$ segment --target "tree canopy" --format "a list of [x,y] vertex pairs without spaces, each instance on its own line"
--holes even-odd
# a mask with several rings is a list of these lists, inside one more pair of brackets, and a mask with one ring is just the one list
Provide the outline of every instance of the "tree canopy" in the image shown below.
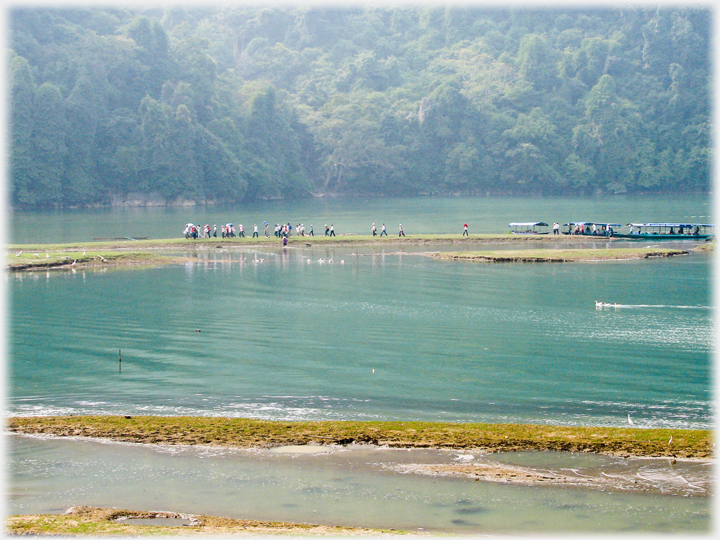
[[10,99],[10,202],[17,207],[98,205],[139,194],[158,196],[167,201],[232,202],[261,198],[303,197],[318,193],[403,195],[424,194],[568,194],[709,191],[711,180],[710,68],[711,10],[697,7],[552,8],[408,7],[177,7],[161,8],[14,8],[10,13],[9,93]]

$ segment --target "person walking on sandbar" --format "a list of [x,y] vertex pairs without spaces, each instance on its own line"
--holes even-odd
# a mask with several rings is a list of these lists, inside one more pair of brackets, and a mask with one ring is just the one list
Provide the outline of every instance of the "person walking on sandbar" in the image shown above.
[[387,233],[385,224],[383,222],[381,229],[380,237],[384,235],[387,236]]
[[377,235],[376,228],[376,226],[374,222],[371,229],[373,237]]
[[314,237],[313,225],[312,224],[310,225],[309,236],[313,236]]
[[464,225],[463,236],[469,236],[468,229],[468,225],[466,222]]
[[399,224],[399,236],[405,236],[403,229],[401,224]]
[[334,229],[334,225],[331,224],[330,228],[330,232],[329,236],[336,236],[335,233]]
[[259,237],[258,228],[257,224],[254,225],[253,236],[251,237],[256,238],[254,237]]

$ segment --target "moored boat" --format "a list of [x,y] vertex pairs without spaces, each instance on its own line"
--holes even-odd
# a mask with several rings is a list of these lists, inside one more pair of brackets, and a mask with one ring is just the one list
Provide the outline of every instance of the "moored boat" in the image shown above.
[[614,232],[613,236],[620,238],[642,240],[706,240],[714,237],[714,224],[667,223],[628,223],[629,232],[625,233]]
[[561,231],[566,235],[602,236],[607,237],[615,235],[615,231],[623,225],[615,223],[585,222],[570,222],[563,225],[569,228],[567,231]]
[[549,224],[542,222],[512,222],[508,225],[511,229],[510,233],[513,234],[529,235],[548,234],[547,228]]

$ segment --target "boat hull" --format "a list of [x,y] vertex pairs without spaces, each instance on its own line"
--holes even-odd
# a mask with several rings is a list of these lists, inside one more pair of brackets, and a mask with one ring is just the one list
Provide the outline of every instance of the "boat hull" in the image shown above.
[[682,234],[684,235],[676,234],[630,234],[614,233],[612,237],[618,238],[638,240],[705,240],[713,238],[714,234],[704,234],[692,235]]
[[[610,235],[606,233],[599,233],[595,234],[591,233],[579,233],[575,234],[575,233],[562,232],[563,235],[574,236],[583,236],[599,238],[606,238],[612,236]],[[619,236],[616,234],[611,235],[614,236]]]

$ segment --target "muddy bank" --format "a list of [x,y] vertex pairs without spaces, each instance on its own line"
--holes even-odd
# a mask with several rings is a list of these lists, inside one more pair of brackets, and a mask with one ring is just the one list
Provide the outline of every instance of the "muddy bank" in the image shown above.
[[616,260],[632,260],[668,257],[688,255],[690,251],[667,248],[645,247],[646,248],[594,249],[559,250],[535,250],[501,251],[453,252],[433,253],[428,255],[436,259],[477,262],[504,263],[510,262],[527,263],[556,263],[579,262],[592,262]]
[[572,465],[572,459],[568,459],[565,466],[545,467],[516,465],[494,462],[490,459],[453,464],[435,464],[417,463],[400,465],[393,468],[399,472],[430,476],[446,476],[478,481],[527,486],[557,486],[606,491],[619,491],[641,493],[654,493],[679,496],[707,497],[711,495],[712,475],[710,461],[687,463],[682,463],[673,458],[664,461],[654,458],[644,459],[638,458],[621,465],[615,464],[593,467],[580,467]]

